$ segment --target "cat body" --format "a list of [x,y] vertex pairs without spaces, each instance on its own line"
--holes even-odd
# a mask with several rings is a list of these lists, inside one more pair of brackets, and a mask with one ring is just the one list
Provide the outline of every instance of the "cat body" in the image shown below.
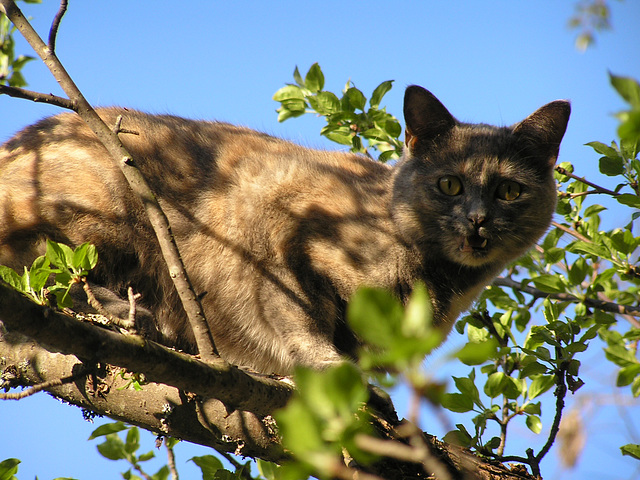
[[[188,273],[202,304],[220,354],[230,362],[264,372],[289,373],[295,364],[319,367],[356,354],[359,342],[345,322],[346,303],[360,285],[385,287],[406,301],[417,281],[425,282],[434,305],[434,321],[446,334],[459,314],[509,262],[526,252],[548,227],[556,203],[552,170],[570,113],[567,101],[549,103],[512,128],[459,123],[430,92],[412,85],[405,95],[406,147],[402,158],[393,168],[359,155],[307,149],[245,128],[113,108],[98,111],[109,126],[122,114],[122,127],[137,134],[121,133],[120,137],[151,186],[169,220]],[[61,114],[26,128],[0,148],[0,263],[19,269],[44,252],[45,238],[73,245],[91,241],[99,251],[99,263],[89,280],[125,297],[128,284],[141,295],[139,304],[153,314],[156,324],[147,331],[150,338],[193,352],[194,340],[144,210],[104,147],[75,114]]]

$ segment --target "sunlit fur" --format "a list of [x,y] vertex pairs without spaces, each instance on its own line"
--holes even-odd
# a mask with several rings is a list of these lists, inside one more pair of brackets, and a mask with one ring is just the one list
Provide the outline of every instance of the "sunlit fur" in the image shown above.
[[[156,116],[123,109],[103,109],[98,112],[110,126],[122,115],[122,128],[139,133],[120,135],[156,194],[169,219],[191,280],[201,299],[219,351],[228,361],[266,372],[288,373],[295,364],[322,366],[356,354],[359,342],[345,323],[346,302],[360,285],[381,286],[406,301],[416,280],[426,283],[434,305],[435,322],[447,333],[456,317],[509,261],[524,253],[547,228],[556,202],[551,170],[569,116],[567,102],[551,103],[511,129],[459,123],[424,89],[409,87],[405,100],[408,148],[395,168],[358,155],[311,150],[244,128],[221,123],[188,120],[171,116]],[[142,295],[138,306],[153,313],[156,324],[142,328],[153,339],[194,352],[193,337],[159,251],[157,241],[142,208],[104,148],[75,114],[65,114],[46,119],[20,132],[0,148],[0,263],[20,269],[42,253],[45,237],[74,246],[86,241],[96,244],[101,260],[89,279],[125,297],[128,284]],[[522,185],[521,195],[511,202],[496,198],[496,186],[506,178]],[[456,196],[444,195],[438,188],[438,178],[452,174],[462,179],[463,191]],[[468,219],[470,212],[482,213],[483,221],[476,230]]]

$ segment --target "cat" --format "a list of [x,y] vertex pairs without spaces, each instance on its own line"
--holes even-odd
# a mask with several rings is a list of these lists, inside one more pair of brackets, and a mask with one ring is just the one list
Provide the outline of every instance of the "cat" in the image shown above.
[[[384,287],[406,302],[416,281],[424,282],[432,299],[435,324],[447,335],[456,319],[507,264],[525,253],[548,228],[555,208],[556,192],[553,169],[571,111],[568,101],[551,102],[510,128],[457,121],[435,96],[421,87],[410,86],[405,91],[404,114],[406,123],[404,155],[393,167],[356,154],[313,150],[262,133],[224,123],[189,120],[167,115],[151,115],[120,108],[98,109],[99,114],[111,127],[122,114],[122,128],[135,132],[120,135],[166,212],[190,278],[201,300],[219,353],[229,362],[266,373],[288,374],[296,364],[320,368],[356,354],[361,343],[344,320],[347,302],[360,285]],[[91,241],[99,252],[98,266],[91,272],[90,281],[125,298],[128,285],[141,294],[139,304],[156,318],[148,336],[167,345],[195,353],[194,340],[140,201],[134,197],[119,170],[95,136],[75,114],[68,113],[47,118],[21,131],[0,148],[0,263],[20,269],[43,252],[45,237],[74,246]]]

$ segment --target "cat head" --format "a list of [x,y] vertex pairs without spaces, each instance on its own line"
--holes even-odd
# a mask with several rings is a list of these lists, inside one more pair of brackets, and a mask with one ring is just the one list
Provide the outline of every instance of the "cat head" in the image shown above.
[[549,226],[556,205],[556,189],[553,177],[553,169],[570,114],[569,101],[556,101],[545,105],[522,121],[510,127],[497,127],[481,124],[468,124],[457,121],[434,95],[421,87],[411,86],[406,89],[404,108],[406,125],[404,154],[397,166],[394,181],[393,215],[405,240],[417,245],[424,254],[443,257],[452,262],[470,267],[478,267],[490,264],[504,264],[527,251]]

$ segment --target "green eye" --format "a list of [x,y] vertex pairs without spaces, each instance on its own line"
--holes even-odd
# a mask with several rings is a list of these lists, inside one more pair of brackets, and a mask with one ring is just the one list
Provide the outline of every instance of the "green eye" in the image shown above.
[[517,183],[513,181],[504,181],[498,186],[497,191],[497,196],[502,199],[509,201],[514,200],[520,196],[521,190],[521,186]]
[[459,195],[462,191],[462,185],[461,181],[458,177],[452,176],[447,175],[442,177],[438,181],[438,186],[441,191],[445,194],[450,196],[454,196]]

